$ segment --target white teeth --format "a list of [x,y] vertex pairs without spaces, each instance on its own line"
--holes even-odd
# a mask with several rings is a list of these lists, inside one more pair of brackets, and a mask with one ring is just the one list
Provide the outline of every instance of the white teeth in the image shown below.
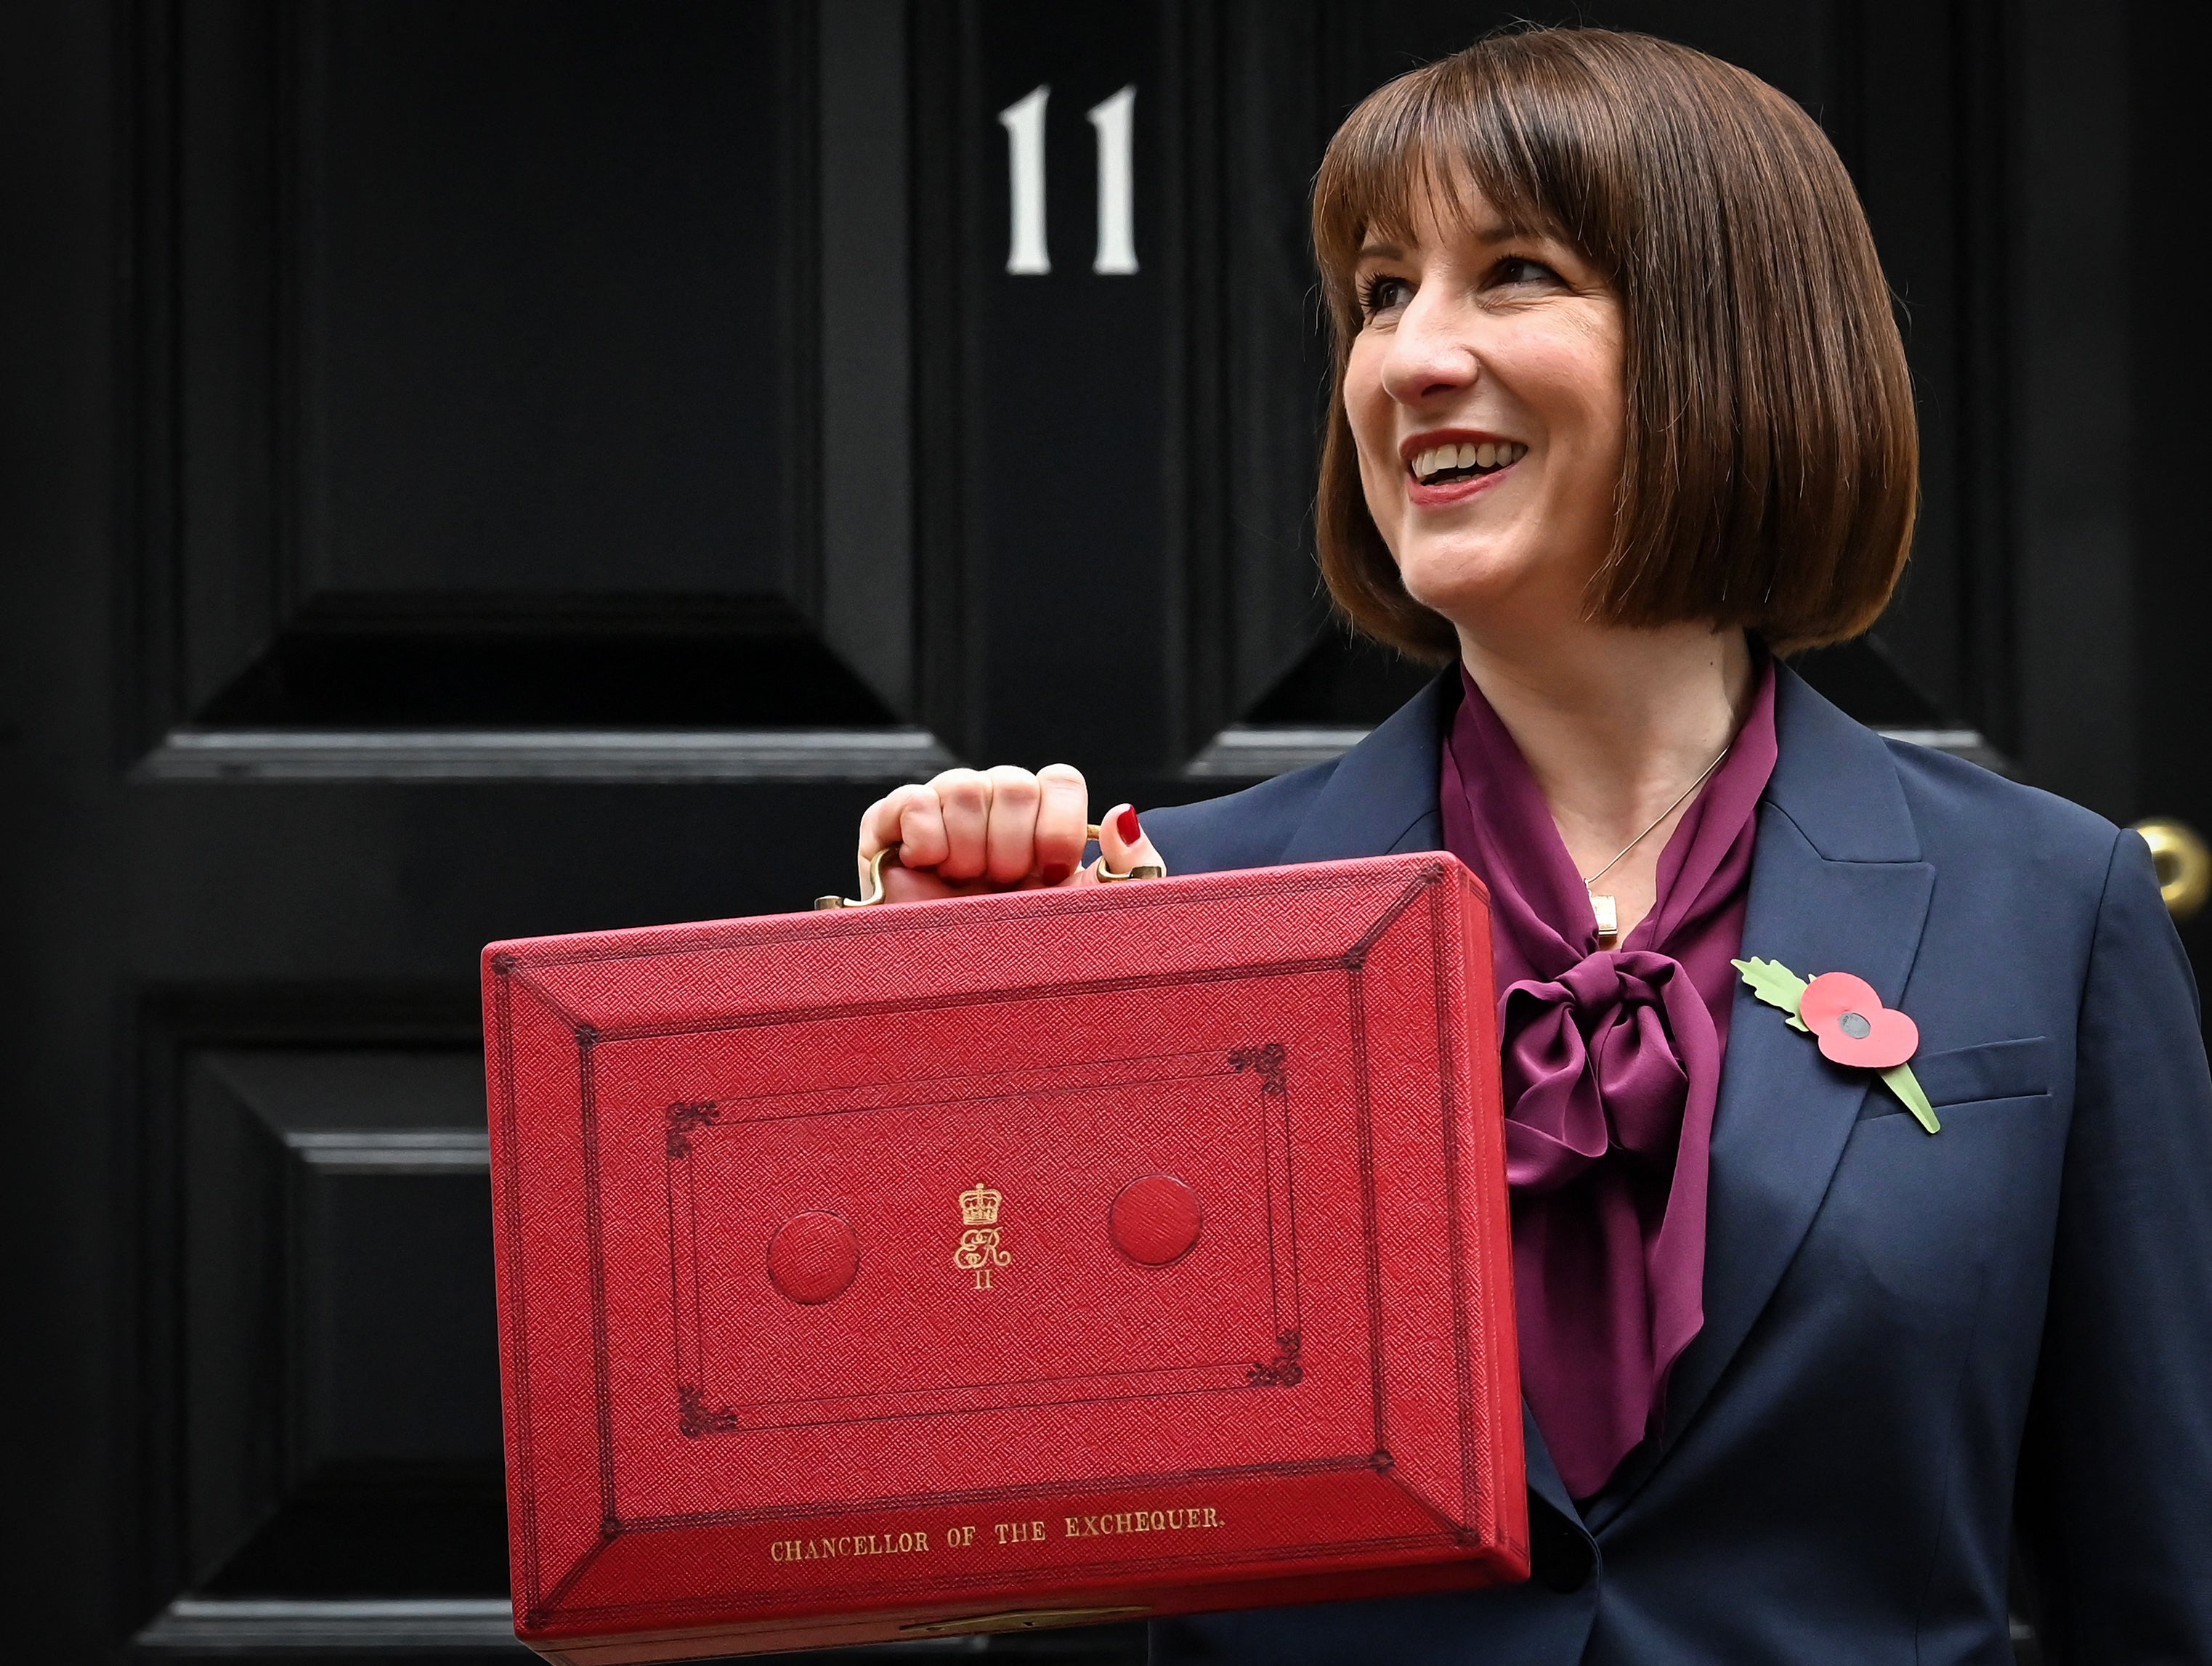
[[1437,445],[1418,453],[1410,460],[1410,470],[1418,480],[1426,481],[1444,471],[1477,468],[1491,470],[1512,464],[1526,455],[1528,448],[1524,443],[1504,441]]

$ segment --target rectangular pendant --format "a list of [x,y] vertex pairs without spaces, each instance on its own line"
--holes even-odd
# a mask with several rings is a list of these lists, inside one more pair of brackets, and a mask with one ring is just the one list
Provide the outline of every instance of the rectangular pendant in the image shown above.
[[1615,899],[1612,894],[1591,893],[1590,899],[1601,948],[1610,948],[1619,936],[1618,917]]

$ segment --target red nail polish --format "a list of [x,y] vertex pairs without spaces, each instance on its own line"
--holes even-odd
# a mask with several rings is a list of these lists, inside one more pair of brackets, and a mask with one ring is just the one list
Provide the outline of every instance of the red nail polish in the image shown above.
[[1133,806],[1121,811],[1116,820],[1116,829],[1124,845],[1133,845],[1141,839],[1142,833],[1138,815]]
[[1064,882],[1073,871],[1072,864],[1063,862],[1054,862],[1043,867],[1040,873],[1040,879],[1044,885],[1049,887],[1057,886]]

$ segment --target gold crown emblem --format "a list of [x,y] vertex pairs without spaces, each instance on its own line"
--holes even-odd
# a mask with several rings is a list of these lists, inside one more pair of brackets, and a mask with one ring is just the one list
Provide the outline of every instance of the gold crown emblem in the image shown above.
[[975,1188],[961,1194],[958,1200],[964,1226],[971,1227],[996,1225],[1003,1194],[979,1182]]

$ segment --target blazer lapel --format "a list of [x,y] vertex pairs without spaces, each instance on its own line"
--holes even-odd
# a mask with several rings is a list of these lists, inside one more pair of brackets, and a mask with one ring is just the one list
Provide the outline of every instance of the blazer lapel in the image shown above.
[[1574,1522],[1583,1518],[1568,1493],[1531,1409],[1524,1396],[1523,1411],[1526,1482],[1529,1491],[1544,1500],[1568,1521]]
[[1446,670],[1341,758],[1279,858],[1285,863],[1343,859],[1443,847],[1438,801],[1441,736],[1459,694],[1456,666]]
[[[1892,1003],[1900,998],[1918,948],[1933,886],[1886,742],[1842,714],[1784,667],[1778,669],[1778,762],[1762,803],[1741,954],[1778,960],[1803,976],[1846,970],[1863,978]],[[1703,1327],[1672,1372],[1666,1415],[1666,1445],[1671,1445],[1703,1405],[1757,1321],[1810,1226],[1871,1084],[1869,1075],[1828,1064],[1811,1041],[1739,985],[1735,1000],[1711,1146]]]

